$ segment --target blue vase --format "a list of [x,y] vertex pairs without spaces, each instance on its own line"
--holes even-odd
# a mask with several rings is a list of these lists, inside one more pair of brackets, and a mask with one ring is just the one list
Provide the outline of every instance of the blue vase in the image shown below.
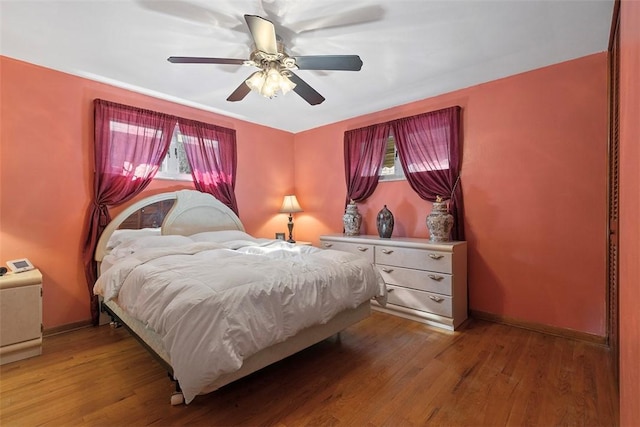
[[384,205],[383,209],[378,213],[377,218],[377,227],[378,233],[381,238],[390,238],[392,234],[394,226],[394,219],[393,215],[386,205]]

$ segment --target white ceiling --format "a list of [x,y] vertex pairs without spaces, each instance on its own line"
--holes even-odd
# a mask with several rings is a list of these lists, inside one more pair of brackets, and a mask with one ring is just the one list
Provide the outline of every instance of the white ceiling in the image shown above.
[[[297,132],[598,52],[607,50],[614,0],[504,0],[500,1],[424,0],[405,1],[401,0],[187,0],[164,1],[158,0],[0,0],[0,53],[9,57],[271,127]],[[256,69],[243,66],[208,64],[171,64],[165,59],[169,56],[205,56],[248,59],[251,41],[243,14],[260,15],[274,22],[290,55],[358,54],[364,62],[361,72],[300,70],[295,73],[327,98],[323,104],[310,106],[294,92],[271,100],[251,92],[242,102],[226,102],[229,94]]]

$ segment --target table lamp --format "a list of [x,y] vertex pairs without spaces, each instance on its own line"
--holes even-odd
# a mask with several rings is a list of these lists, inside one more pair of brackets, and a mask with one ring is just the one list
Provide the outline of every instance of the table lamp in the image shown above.
[[293,220],[292,213],[302,212],[303,211],[298,202],[295,195],[285,195],[282,206],[279,212],[282,213],[289,213],[289,220],[287,225],[289,233],[289,237],[287,241],[291,243],[296,243],[292,236],[293,228],[294,225]]

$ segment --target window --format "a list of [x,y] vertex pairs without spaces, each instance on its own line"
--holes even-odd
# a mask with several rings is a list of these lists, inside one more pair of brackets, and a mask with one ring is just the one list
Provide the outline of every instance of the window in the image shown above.
[[[406,179],[405,172],[400,161],[398,152],[393,133],[390,133],[387,142],[385,156],[379,176],[379,181],[390,181]],[[446,144],[432,145],[427,151],[431,154],[432,158],[418,162],[409,162],[408,169],[411,173],[441,170],[449,169],[448,147]],[[410,135],[414,140],[420,136],[417,134]],[[447,131],[440,128],[435,128],[440,132]]]
[[153,150],[154,141],[161,138],[163,132],[159,129],[155,129],[114,120],[109,121],[110,136],[112,149],[111,148],[110,172],[116,175],[129,176],[134,180],[149,176],[155,174],[156,166],[146,163],[137,164],[127,160],[137,158],[135,152],[148,152]]
[[439,138],[435,135],[448,135],[448,131],[446,127],[442,126],[433,125],[428,134],[432,137],[427,139],[427,135],[422,135],[418,133],[411,134],[409,140],[413,141],[428,140],[429,142],[422,143],[425,155],[412,160],[405,159],[409,173],[427,172],[434,171],[445,170],[449,169],[449,155],[448,138]]
[[442,159],[436,159],[431,161],[427,160],[420,162],[414,162],[409,165],[409,169],[410,173],[432,171],[441,170],[445,170],[449,169],[449,158],[444,158]]
[[179,126],[176,124],[169,149],[155,178],[192,181],[191,169],[187,157],[184,146],[185,137],[180,133]]
[[388,138],[385,151],[385,155],[379,175],[379,181],[393,181],[406,179],[399,157],[393,134],[391,132]]

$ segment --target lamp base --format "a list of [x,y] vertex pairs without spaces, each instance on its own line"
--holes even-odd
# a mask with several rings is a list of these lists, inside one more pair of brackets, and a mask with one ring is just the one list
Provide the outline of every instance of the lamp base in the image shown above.
[[291,243],[295,243],[295,241],[292,236],[293,226],[294,226],[293,221],[292,215],[290,212],[289,217],[289,221],[287,225],[289,233],[289,237],[287,241],[287,242]]

